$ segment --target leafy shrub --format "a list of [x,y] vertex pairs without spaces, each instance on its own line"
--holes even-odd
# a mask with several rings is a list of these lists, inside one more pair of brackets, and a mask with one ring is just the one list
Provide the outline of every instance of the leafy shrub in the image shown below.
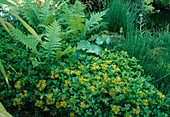
[[[13,105],[20,109],[31,108],[38,113],[42,111],[49,112],[53,116],[97,116],[156,116],[168,116],[169,112],[168,109],[169,107],[168,98],[166,97],[150,84],[147,82],[143,76],[143,71],[141,66],[137,64],[137,60],[134,58],[128,58],[127,52],[114,50],[104,50],[101,55],[97,57],[80,55],[78,59],[76,59],[76,53],[71,54],[73,55],[68,55],[68,58],[61,58],[58,63],[51,65],[42,67],[40,66],[35,69],[32,68],[29,63],[35,58],[33,57],[22,57],[24,62],[16,62],[17,69],[17,73],[13,72],[8,68],[8,73],[12,89],[8,90],[4,84],[4,80],[1,76],[1,82],[0,93],[1,95],[0,100],[8,107]],[[10,62],[18,60],[18,55],[14,56],[10,54]],[[28,59],[24,61],[24,59]]]

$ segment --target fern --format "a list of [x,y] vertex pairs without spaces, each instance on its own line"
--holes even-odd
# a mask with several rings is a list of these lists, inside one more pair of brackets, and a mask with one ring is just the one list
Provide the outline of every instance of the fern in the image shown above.
[[29,36],[26,35],[18,29],[11,29],[11,32],[15,39],[20,41],[21,42],[25,45],[27,46],[25,47],[31,49],[35,52],[37,52],[37,51],[36,47],[38,43],[34,36],[32,35],[27,35]]
[[99,21],[103,20],[102,19],[102,16],[104,16],[108,10],[106,10],[101,12],[95,13],[93,13],[90,18],[89,20],[86,20],[85,25],[86,25],[86,29],[89,30],[91,30],[89,29],[95,26],[95,25],[99,25]]
[[51,25],[46,27],[46,32],[47,30],[46,34],[46,38],[44,39],[47,40],[42,43],[42,47],[47,50],[48,53],[54,53],[54,50],[58,50],[58,46],[59,47],[61,43],[60,44],[61,38],[60,37],[61,31],[60,33],[61,27],[61,25],[60,27],[57,21],[54,21]]
[[74,14],[85,15],[84,11],[85,7],[86,6],[82,5],[83,4],[79,1],[76,1],[74,5],[72,7],[72,11]]
[[71,18],[75,15],[73,14],[82,15],[84,16],[85,15],[83,10],[85,9],[83,5],[82,5],[80,1],[76,1],[74,5],[68,5],[67,3],[63,3],[61,8],[57,11],[60,11],[58,13],[60,18],[60,22],[61,21],[69,22],[70,18]]
[[33,2],[31,1],[33,0],[26,0],[22,3],[22,7],[19,8],[19,9],[21,12],[23,16],[23,17],[27,19],[29,24],[30,25],[34,27],[36,27],[40,22],[40,15],[39,17],[40,12],[38,4],[37,4]]
[[51,0],[46,0],[40,9],[40,15],[39,13],[40,19],[41,23],[42,22],[46,20],[47,18],[51,13],[50,8],[49,10],[50,6]]
[[84,21],[85,23],[85,18],[84,17],[86,16],[82,15],[74,14],[74,16],[69,20],[70,21],[66,23],[70,24],[69,28],[72,30],[75,30],[76,32],[80,30],[83,30],[85,28]]

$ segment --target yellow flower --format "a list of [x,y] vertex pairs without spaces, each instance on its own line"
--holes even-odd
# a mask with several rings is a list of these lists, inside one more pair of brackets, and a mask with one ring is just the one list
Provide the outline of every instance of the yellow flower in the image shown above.
[[39,107],[43,106],[43,104],[42,100],[37,100],[35,104],[35,106]]
[[106,93],[107,90],[104,88],[103,87],[100,91],[104,93]]
[[73,103],[72,99],[74,98],[70,98],[70,103]]
[[59,102],[56,102],[56,108],[60,108],[62,106],[58,104],[60,103]]
[[85,102],[81,102],[80,105],[81,108],[85,108],[86,106],[87,105],[83,103]]
[[86,93],[85,89],[84,91],[83,89],[82,93]]
[[69,71],[69,70],[65,68],[64,71],[65,72]]
[[107,78],[108,77],[107,73],[104,73],[102,74],[104,78]]
[[14,98],[14,105],[19,104],[17,105],[21,105],[22,104],[21,99],[22,98]]
[[52,92],[57,93],[58,91],[58,89],[56,89]]
[[116,66],[116,65],[112,65],[112,66],[115,70]]
[[93,84],[94,85],[98,82],[95,81],[91,83]]
[[32,57],[30,57],[30,61],[34,60],[34,58]]
[[113,97],[115,97],[115,92],[113,90],[113,88],[109,90],[109,95]]
[[52,99],[53,95],[54,94],[47,94],[46,98],[47,96],[47,99]]
[[106,60],[105,62],[109,64],[109,63],[113,62],[111,61]]
[[135,114],[139,114],[140,113],[140,109],[137,109],[133,108],[133,113]]
[[41,99],[45,96],[43,95],[41,95],[40,98]]
[[102,102],[107,103],[107,100],[105,99],[103,99]]
[[70,114],[70,117],[74,117],[74,113],[72,111]]
[[70,90],[70,92],[74,90],[71,88],[70,88],[69,92]]
[[131,117],[131,114],[127,115],[124,116],[126,117]]
[[117,88],[115,88],[116,93],[117,92],[119,92],[121,91]]
[[103,64],[101,64],[102,68],[102,69],[106,70],[108,66],[109,65]]
[[55,77],[53,76],[49,76],[53,79]]
[[14,84],[15,88],[20,89],[21,87],[21,81],[17,81],[15,85]]
[[92,67],[93,65],[92,69],[95,70],[100,68],[99,65],[98,67],[96,63],[93,63]]
[[85,66],[81,65],[77,67],[79,68],[77,69],[81,69],[79,70],[83,69],[81,68]]
[[55,78],[58,78],[59,76],[59,74],[57,74],[56,73]]
[[83,79],[83,77],[81,77],[80,79],[79,77],[79,82],[82,84],[84,84]]
[[53,76],[54,75],[54,71],[51,71],[51,75]]
[[49,109],[45,106],[44,110],[47,111]]
[[166,96],[161,94],[163,93],[158,93],[156,94],[160,96],[160,98],[164,98]]
[[82,79],[86,82],[88,82],[90,80],[86,79]]
[[166,96],[164,95],[160,95],[160,98],[164,98]]
[[143,103],[144,105],[148,105],[148,100],[143,99]]
[[89,89],[92,91],[96,90],[95,89],[95,87],[93,86],[89,86]]
[[70,74],[73,74],[74,72],[75,71],[71,71]]
[[54,103],[54,99],[49,99],[49,97],[46,101],[46,102],[48,105],[52,105]]
[[61,103],[61,107],[62,105],[65,109],[67,105],[67,102],[66,101],[62,101]]
[[63,93],[67,92],[66,91],[66,89],[63,89]]
[[95,76],[95,79],[99,80],[100,78],[100,76]]
[[126,52],[122,51],[121,51],[122,54]]
[[68,70],[67,75],[70,75],[71,73],[71,71],[69,71]]
[[83,96],[83,99],[86,100],[86,96]]
[[19,94],[21,98],[24,98],[24,95],[21,93]]
[[80,71],[77,71],[76,74],[77,76],[80,75]]
[[95,57],[93,59],[94,61],[98,61],[96,60],[99,58]]
[[112,109],[116,115],[117,115],[119,111],[120,111],[119,106],[115,105],[113,105]]

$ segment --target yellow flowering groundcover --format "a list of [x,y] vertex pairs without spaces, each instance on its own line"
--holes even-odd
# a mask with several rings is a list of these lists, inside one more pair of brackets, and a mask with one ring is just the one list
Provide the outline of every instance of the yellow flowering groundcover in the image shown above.
[[[101,56],[93,56],[77,55],[76,52],[69,55],[68,58],[61,59],[55,65],[34,68],[28,67],[29,73],[23,71],[19,74],[12,73],[12,70],[8,75],[12,84],[12,90],[9,90],[5,87],[3,78],[0,77],[1,88],[0,86],[0,100],[5,106],[10,107],[18,108],[18,111],[23,109],[32,108],[32,110],[35,110],[34,114],[38,114],[47,113],[51,116],[71,117],[88,116],[111,117],[111,116],[120,117],[147,116],[154,117],[158,116],[163,117],[168,117],[169,113],[169,102],[168,98],[151,85],[145,79],[150,77],[144,77],[144,73],[141,66],[137,62],[136,58],[128,58],[127,52],[115,50],[106,50],[102,52]],[[17,63],[19,67],[22,64]]]

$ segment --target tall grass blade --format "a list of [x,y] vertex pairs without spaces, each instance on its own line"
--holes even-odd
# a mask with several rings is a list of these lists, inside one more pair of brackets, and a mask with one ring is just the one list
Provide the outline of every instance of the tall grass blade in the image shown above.
[[42,41],[38,34],[36,33],[34,29],[30,26],[21,18],[15,13],[9,11],[9,13],[10,13],[16,17],[24,26],[37,40],[41,43],[42,43]]
[[5,79],[8,86],[9,87],[10,87],[8,78],[5,71],[4,67],[1,61],[1,58],[0,61],[0,70]]

